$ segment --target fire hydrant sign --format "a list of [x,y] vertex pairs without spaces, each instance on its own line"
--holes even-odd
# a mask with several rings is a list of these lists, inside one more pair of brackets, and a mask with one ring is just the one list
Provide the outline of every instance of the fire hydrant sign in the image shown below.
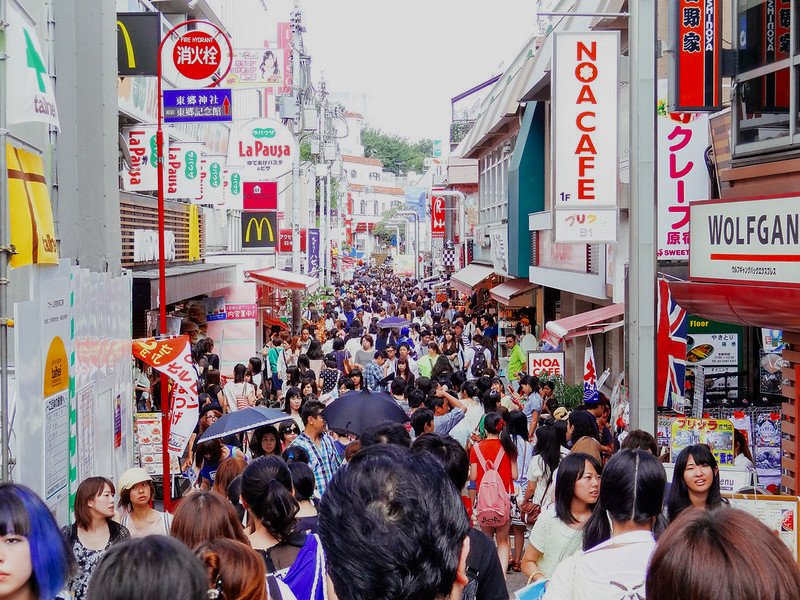
[[618,135],[618,76],[619,32],[556,32],[554,44],[553,72],[559,74],[553,80],[552,103],[555,124],[553,139],[554,197],[556,242],[577,242],[581,243],[616,242],[617,227]]
[[183,34],[176,43],[173,50],[173,61],[176,68],[181,75],[193,80],[207,79],[217,72],[221,65],[222,53],[219,43],[209,33],[195,30]]

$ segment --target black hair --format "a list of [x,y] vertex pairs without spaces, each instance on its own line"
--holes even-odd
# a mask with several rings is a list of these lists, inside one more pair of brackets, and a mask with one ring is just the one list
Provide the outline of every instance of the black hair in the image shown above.
[[541,382],[540,386],[541,388],[546,387],[550,390],[555,391],[555,383],[552,381],[543,381],[545,382]]
[[476,384],[472,381],[466,381],[461,387],[461,391],[467,395],[468,397],[473,398],[477,396],[477,388]]
[[362,448],[378,444],[393,444],[408,448],[411,446],[411,437],[407,429],[402,423],[387,421],[368,428],[361,434],[360,439]]
[[569,422],[574,428],[571,437],[569,441],[573,443],[582,437],[587,436],[599,441],[599,432],[596,418],[590,413],[584,410],[573,410],[569,415]]
[[355,385],[350,377],[342,377],[339,381],[339,387],[345,387],[349,391],[355,390]]
[[655,456],[659,456],[658,446],[657,442],[653,435],[646,431],[638,429],[628,432],[621,444],[621,449],[631,449],[629,450],[640,449],[649,451]]
[[421,376],[416,379],[416,385],[417,389],[421,390],[425,395],[429,394],[432,388],[432,380],[428,377]]
[[485,414],[486,413],[498,412],[498,406],[500,402],[501,398],[500,394],[496,390],[487,389],[483,394],[481,399]]
[[244,382],[244,378],[247,368],[244,364],[240,363],[235,365],[233,370],[234,378],[234,383],[239,383]]
[[283,450],[281,456],[288,465],[294,462],[302,462],[310,465],[310,455],[306,449],[297,445],[292,445]]
[[536,443],[534,447],[534,455],[538,455],[542,457],[548,475],[547,486],[551,483],[554,472],[558,467],[561,461],[561,445],[559,444],[558,435],[555,427],[539,427],[536,432]]
[[456,440],[448,435],[443,436],[433,433],[424,433],[416,438],[411,446],[412,453],[426,453],[438,460],[459,492],[465,488],[469,475],[469,458],[463,446]]
[[375,359],[379,358],[388,359],[388,355],[386,351],[384,350],[379,350],[374,353],[374,357]]
[[419,389],[412,389],[408,394],[408,401],[410,409],[416,409],[423,405],[425,401],[425,392]]
[[265,456],[266,454],[262,447],[262,440],[265,435],[270,434],[274,436],[276,444],[272,454],[280,455],[280,443],[281,437],[277,429],[271,425],[266,425],[256,429],[253,433],[250,444],[250,452],[252,457],[256,458],[260,456]]
[[[556,420],[553,426],[559,446],[566,448],[567,444],[567,436],[566,438],[568,424],[566,419],[564,420]],[[538,436],[538,429],[537,434]]]
[[317,417],[321,414],[325,407],[325,404],[316,399],[307,399],[301,409],[300,414],[303,424],[307,425],[309,417]]
[[411,424],[416,436],[418,436],[424,433],[425,426],[429,423],[433,422],[434,418],[434,412],[427,408],[420,408],[413,413],[411,417]]
[[583,541],[583,549],[587,550],[611,538],[611,525],[608,518],[617,523],[631,522],[639,526],[646,524],[652,519],[657,519],[661,513],[666,482],[666,474],[664,468],[655,456],[644,450],[623,450],[613,455],[604,468],[597,505],[584,528]]
[[322,360],[323,358],[322,344],[316,339],[312,339],[310,343],[309,347],[307,351],[307,355],[310,360]]
[[242,475],[242,483],[241,496],[246,503],[253,517],[259,519],[268,532],[280,541],[288,539],[296,530],[296,516],[300,506],[291,494],[292,480],[290,471],[282,458],[277,456],[265,456],[256,459],[248,465]]
[[531,387],[532,393],[538,393],[540,389],[538,378],[534,376],[530,375],[526,375],[521,378],[519,383],[521,387],[523,385],[528,385]]
[[559,405],[558,401],[555,397],[551,396],[546,399],[545,404],[548,413],[552,416]]
[[484,428],[487,433],[499,435],[501,444],[504,449],[506,454],[512,461],[516,461],[518,453],[517,447],[508,430],[503,418],[499,413],[492,412],[486,414],[484,418]]
[[[352,459],[346,469],[340,469],[333,477],[322,499],[319,511],[319,532],[326,558],[329,576],[339,600],[358,600],[366,598],[386,598],[431,600],[449,595],[454,587],[464,540],[469,530],[469,522],[457,491],[439,462],[425,453],[414,453],[393,445],[382,444],[361,450]],[[375,561],[376,555],[384,559]]]
[[527,416],[520,410],[515,410],[509,412],[506,418],[506,430],[516,444],[515,438],[520,437],[527,442],[529,436]]
[[262,362],[259,357],[254,356],[249,359],[250,370],[254,376],[260,373],[262,369]]
[[151,535],[141,538],[130,538],[112,546],[104,555],[93,572],[86,596],[86,600],[127,600],[135,597],[156,600],[196,600],[206,597],[208,586],[206,574],[201,563],[189,548],[175,538],[161,535]]
[[406,382],[400,378],[396,378],[391,381],[390,387],[390,391],[392,395],[399,396],[404,396],[406,389]]
[[297,412],[301,412],[304,402],[300,388],[296,387],[289,387],[286,391],[284,399],[284,403],[283,412],[290,415],[291,413],[290,398],[297,397],[301,398],[301,404],[300,408]]
[[298,369],[301,370],[301,374],[304,374],[306,370],[310,369],[310,360],[307,354],[303,353],[298,356],[297,363]]
[[314,493],[315,485],[315,479],[314,474],[310,467],[307,463],[299,461],[292,461],[287,465],[291,475],[295,496],[298,501],[311,501]]
[[696,444],[684,448],[679,454],[676,460],[667,505],[668,517],[671,523],[682,511],[691,506],[691,501],[689,497],[689,491],[684,478],[686,468],[690,455],[694,460],[697,466],[710,466],[714,472],[713,480],[708,492],[706,503],[706,508],[717,508],[725,502],[721,496],[719,471],[716,459],[707,444]]
[[345,346],[345,342],[342,338],[338,337],[336,337],[333,341],[333,349],[334,353],[336,351],[343,350]]
[[555,488],[555,511],[558,518],[567,525],[578,522],[571,511],[571,504],[574,497],[575,484],[584,475],[587,462],[592,465],[598,474],[602,473],[602,468],[599,462],[591,455],[579,452],[573,452],[568,455],[560,462],[558,475]]

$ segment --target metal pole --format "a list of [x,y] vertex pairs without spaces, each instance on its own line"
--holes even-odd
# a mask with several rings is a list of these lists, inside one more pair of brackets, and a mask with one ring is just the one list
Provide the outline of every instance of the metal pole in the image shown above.
[[[292,271],[300,274],[300,257],[301,245],[300,222],[300,159],[299,148],[302,123],[303,97],[302,91],[299,87],[300,83],[300,70],[301,36],[301,16],[298,0],[295,0],[291,18],[292,28],[292,90],[297,112],[298,132],[295,134],[298,150],[293,162],[292,181]],[[291,295],[292,301],[292,322],[295,335],[299,335],[301,324],[301,303],[299,291],[293,290]]]
[[326,194],[325,201],[325,222],[328,228],[326,235],[326,245],[324,249],[325,261],[324,285],[328,288],[331,284],[331,261],[332,263],[331,247],[332,233],[333,229],[331,221],[331,177],[329,168],[326,174],[326,183],[325,190]]
[[629,224],[630,228],[630,255],[625,315],[628,338],[626,380],[629,385],[631,426],[655,433],[656,421],[656,356],[655,339],[656,297],[656,166],[655,162],[656,114],[655,45],[657,8],[655,0],[640,0],[630,3],[629,33],[630,37],[630,193]]
[[[2,441],[2,467],[0,481],[10,481],[10,426],[9,409],[10,411],[8,376],[8,327],[13,324],[7,316],[8,308],[8,263],[12,250],[10,246],[8,214],[8,182],[6,149],[7,137],[6,75],[7,71],[5,33],[0,41],[0,408],[1,420],[0,424]],[[7,7],[6,0],[0,0],[0,25],[4,33],[7,28]]]

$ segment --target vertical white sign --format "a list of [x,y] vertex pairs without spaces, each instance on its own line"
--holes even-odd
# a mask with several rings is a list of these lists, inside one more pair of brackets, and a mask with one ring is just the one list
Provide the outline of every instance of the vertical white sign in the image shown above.
[[202,195],[201,176],[201,166],[203,154],[204,142],[172,142],[167,152],[165,191],[165,198],[174,199],[189,199],[193,200]]
[[709,176],[704,156],[709,143],[709,116],[703,113],[666,113],[667,80],[659,80],[657,115],[658,187],[658,259],[663,260],[689,260],[689,203],[709,198]]
[[157,158],[156,141],[157,125],[146,125],[123,128],[123,136],[130,152],[131,164],[129,169],[123,169],[122,175],[123,181],[123,188],[127,191],[157,191],[158,187]]
[[554,126],[553,131],[553,182],[556,242],[616,242],[617,221],[616,216],[618,172],[618,76],[619,32],[556,32],[554,41],[552,100]]

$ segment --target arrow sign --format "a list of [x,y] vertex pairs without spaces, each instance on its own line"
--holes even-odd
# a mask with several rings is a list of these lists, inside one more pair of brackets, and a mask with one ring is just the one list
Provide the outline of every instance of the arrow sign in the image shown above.
[[445,221],[445,198],[441,196],[432,195],[431,200],[431,233],[433,239],[444,239],[446,234]]
[[232,106],[232,91],[227,88],[203,88],[197,89],[163,90],[164,105],[164,121],[168,123],[173,122],[232,122],[231,110]]
[[228,97],[225,97],[224,101],[223,102],[223,114],[225,115],[229,115],[230,113],[230,101]]

